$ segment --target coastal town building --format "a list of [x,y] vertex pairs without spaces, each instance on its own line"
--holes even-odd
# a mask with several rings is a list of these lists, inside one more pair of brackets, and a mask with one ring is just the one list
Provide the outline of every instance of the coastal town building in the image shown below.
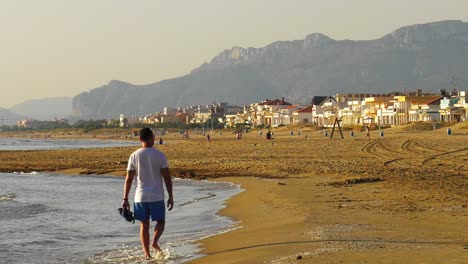
[[440,115],[440,120],[446,122],[457,122],[464,121],[468,120],[467,109],[468,111],[468,105],[466,95],[466,91],[460,91],[457,95],[449,97],[444,97],[440,102],[440,107],[439,111]]
[[347,126],[362,125],[363,121],[362,122],[363,118],[361,113],[362,111],[364,101],[360,100],[353,100],[347,101],[347,104],[342,106],[339,111],[339,116],[341,116],[342,120],[342,125]]
[[331,127],[335,121],[335,120],[338,116],[340,105],[336,100],[334,97],[329,96],[324,100],[315,108],[316,112],[312,114],[314,119],[315,119],[315,123],[320,126]]
[[459,97],[460,99],[456,105],[455,103],[455,107],[459,107],[457,108],[463,109],[463,114],[461,120],[459,121],[467,121],[468,119],[468,100],[467,91],[460,91],[459,93]]
[[433,95],[423,95],[419,96],[394,96],[395,101],[394,104],[396,115],[396,125],[400,125],[405,124],[412,122],[438,121],[440,116],[439,112],[440,106],[440,100],[444,97]]
[[161,123],[186,124],[201,124],[212,127],[213,123],[220,124],[227,128],[232,128],[240,126],[261,126],[276,127],[294,124],[308,124],[325,127],[333,126],[336,119],[341,120],[341,126],[387,126],[402,125],[414,122],[458,122],[468,120],[468,103],[466,91],[453,91],[449,93],[442,89],[440,94],[424,94],[421,89],[404,93],[374,94],[367,93],[347,94],[337,94],[333,96],[314,96],[309,105],[292,104],[285,101],[284,97],[272,100],[268,99],[245,106],[233,106],[225,102],[174,108],[164,107],[163,111],[147,115],[143,117],[128,115],[120,115],[120,124],[126,126],[138,123],[152,124]]
[[312,122],[313,118],[312,114],[312,110],[313,106],[311,104],[310,106],[304,107],[293,112],[292,117],[293,115],[293,124],[310,123]]
[[298,110],[303,108],[306,106],[302,106],[297,104],[296,105],[292,105],[281,108],[274,112],[273,111],[272,127],[276,127],[285,125],[289,125],[294,123],[293,117],[293,113]]
[[291,106],[292,104],[285,101],[284,97],[281,99],[277,99],[271,100],[267,99],[261,102],[252,104],[250,106],[250,111],[249,123],[254,126],[260,126],[258,125],[267,126],[273,126],[273,114],[281,109]]
[[143,117],[142,117],[138,115],[130,115],[120,114],[119,119],[119,126],[122,127],[127,127],[130,125],[140,124],[143,123]]

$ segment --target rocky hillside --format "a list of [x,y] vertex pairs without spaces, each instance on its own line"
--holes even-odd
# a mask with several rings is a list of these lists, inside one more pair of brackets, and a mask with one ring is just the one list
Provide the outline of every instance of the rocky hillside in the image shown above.
[[[178,106],[216,101],[225,101],[241,105],[268,97],[284,97],[289,101],[306,103],[312,96],[339,93],[351,93],[363,92],[376,93],[419,88],[429,92],[449,87],[453,76],[468,80],[468,24],[461,21],[444,21],[426,24],[409,26],[397,30],[379,39],[366,41],[334,40],[322,34],[316,33],[309,35],[304,40],[279,41],[262,48],[246,48],[236,47],[222,52],[208,63],[202,65],[187,75],[177,78],[139,86],[119,81],[112,81],[107,85],[79,94],[73,98],[73,114],[78,116],[93,117],[115,117],[121,113],[132,114],[144,114],[161,110],[165,106]],[[459,83],[460,88],[467,87],[468,83]]]

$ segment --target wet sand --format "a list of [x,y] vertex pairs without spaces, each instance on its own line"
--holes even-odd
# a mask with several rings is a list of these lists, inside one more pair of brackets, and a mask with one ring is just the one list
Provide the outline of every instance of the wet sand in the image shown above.
[[[200,241],[205,256],[192,263],[372,263],[463,263],[468,255],[468,208],[468,129],[454,129],[453,136],[447,136],[445,128],[435,131],[410,131],[394,128],[385,130],[385,137],[379,137],[378,131],[371,131],[371,139],[367,140],[363,132],[356,132],[356,137],[349,137],[349,131],[344,131],[345,139],[328,139],[319,131],[303,127],[301,136],[289,136],[290,128],[274,130],[274,140],[268,140],[254,132],[244,134],[242,140],[235,140],[235,133],[213,134],[211,143],[201,136],[192,134],[191,140],[182,140],[178,134],[170,134],[163,137],[165,144],[156,146],[168,155],[173,176],[209,179],[239,183],[246,191],[228,201],[228,207],[220,213],[234,218],[242,228]],[[26,151],[0,151],[0,171],[58,171],[67,173],[124,175],[126,160],[135,147],[82,150]]]

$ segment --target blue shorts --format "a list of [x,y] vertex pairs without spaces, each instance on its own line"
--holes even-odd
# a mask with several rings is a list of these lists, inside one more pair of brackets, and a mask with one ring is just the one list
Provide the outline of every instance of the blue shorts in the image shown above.
[[165,219],[165,205],[164,201],[157,201],[155,202],[135,202],[134,205],[134,218],[137,220],[144,221],[149,220],[150,216],[152,221],[164,221]]

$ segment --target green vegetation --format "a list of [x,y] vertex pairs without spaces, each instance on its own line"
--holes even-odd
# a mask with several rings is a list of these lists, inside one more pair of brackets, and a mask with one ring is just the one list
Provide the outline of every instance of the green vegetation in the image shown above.
[[93,131],[94,130],[104,128],[114,128],[119,127],[119,122],[108,122],[105,120],[79,120],[72,125],[67,123],[59,122],[49,122],[46,124],[37,125],[33,127],[18,127],[17,125],[13,126],[3,126],[2,131],[7,132],[22,131],[20,132],[33,131],[53,131],[67,129],[81,129],[85,132]]

